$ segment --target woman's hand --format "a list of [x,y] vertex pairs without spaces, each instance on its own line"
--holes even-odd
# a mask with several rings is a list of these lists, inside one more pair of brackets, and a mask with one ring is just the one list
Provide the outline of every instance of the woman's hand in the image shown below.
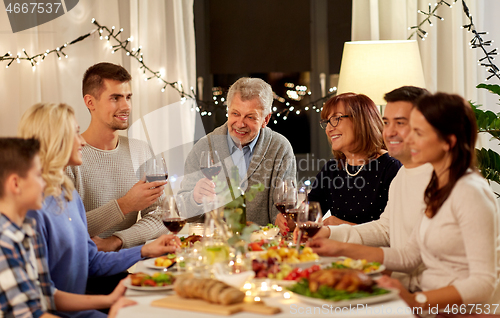
[[412,293],[411,293],[403,286],[399,280],[392,278],[388,276],[384,275],[376,281],[379,286],[385,288],[391,288],[399,290],[399,294],[402,299],[411,307],[414,307],[415,305],[414,297]]
[[331,216],[324,220],[323,221],[323,225],[339,225],[344,224],[355,225],[355,223],[350,223],[352,222],[345,221],[336,217],[337,216]]
[[282,213],[279,213],[276,218],[275,225],[279,227],[280,231],[280,232],[283,236],[287,235],[290,230],[288,227],[286,218],[284,217]]
[[152,242],[143,246],[141,250],[141,257],[157,257],[169,253],[173,253],[180,247],[181,243],[179,237],[171,234],[162,235],[158,238]]
[[321,256],[342,256],[342,250],[344,243],[329,239],[325,238],[315,238],[306,245],[312,248],[313,252]]
[[[328,226],[322,226],[320,230],[313,238],[329,238],[330,236],[330,230]],[[293,242],[296,243],[298,238],[299,229],[300,228],[296,227],[293,233]],[[306,241],[303,236],[303,242],[305,242]]]

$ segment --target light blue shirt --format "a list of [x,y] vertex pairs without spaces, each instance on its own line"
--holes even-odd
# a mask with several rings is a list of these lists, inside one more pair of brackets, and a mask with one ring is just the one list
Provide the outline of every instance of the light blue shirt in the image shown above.
[[228,130],[227,139],[229,152],[231,155],[234,165],[238,167],[241,183],[246,177],[247,171],[253,155],[255,145],[260,135],[260,129],[258,133],[251,143],[241,148],[238,147],[232,139]]

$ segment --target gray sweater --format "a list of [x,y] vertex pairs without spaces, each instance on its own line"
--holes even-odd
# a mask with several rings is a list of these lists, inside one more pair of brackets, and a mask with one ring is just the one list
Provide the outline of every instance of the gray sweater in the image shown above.
[[113,235],[119,237],[123,242],[122,248],[128,248],[139,245],[168,232],[158,216],[148,213],[156,208],[155,204],[141,211],[142,218],[136,223],[139,211],[134,212],[124,215],[116,201],[126,194],[131,187],[139,181],[144,171],[143,163],[152,156],[147,143],[119,135],[119,142],[116,148],[108,151],[95,148],[89,145],[84,146],[82,150],[83,165],[67,167],[66,172],[75,184],[76,189],[81,197],[85,207],[88,225],[88,230],[91,237],[97,235],[103,238]]
[[[251,221],[261,225],[274,222],[276,217],[279,212],[274,205],[273,195],[276,182],[287,178],[296,179],[296,160],[291,145],[285,137],[265,126],[261,129],[246,176],[242,182],[247,184],[247,188],[259,183],[264,184],[265,190],[257,194],[253,201],[246,203],[247,209],[247,221]],[[204,177],[200,170],[200,157],[201,151],[209,151],[208,139],[210,140],[213,150],[217,150],[220,157],[229,172],[234,164],[230,155],[227,140],[228,127],[225,123],[197,142],[187,157],[185,164],[185,174],[179,193],[192,213],[202,214],[202,204],[197,204],[194,200],[192,192],[197,182]],[[221,176],[225,175],[223,170]]]

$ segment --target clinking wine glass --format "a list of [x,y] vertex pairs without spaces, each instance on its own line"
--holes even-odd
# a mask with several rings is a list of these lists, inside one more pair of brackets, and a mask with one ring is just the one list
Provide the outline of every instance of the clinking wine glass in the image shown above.
[[182,211],[182,201],[179,196],[178,198],[171,196],[166,199],[163,205],[162,221],[166,228],[173,234],[178,234],[182,229],[186,223],[186,219],[180,211]]
[[152,158],[146,162],[146,179],[148,182],[161,181],[166,181],[168,178],[168,174],[165,163],[164,162],[162,158]]
[[218,152],[214,150],[215,151],[202,151],[200,158],[200,168],[205,177],[211,180],[221,172],[222,166]]
[[309,202],[306,208],[299,212],[297,218],[297,224],[299,228],[302,233],[302,241],[310,239],[319,232],[323,224],[322,220],[323,216],[319,202]]
[[287,225],[290,230],[289,234],[291,237],[291,233],[295,227],[296,217],[296,212],[291,210],[296,209],[297,199],[297,191],[295,187],[295,181],[288,179],[277,183],[274,193],[274,201],[276,208],[280,211],[287,221]]

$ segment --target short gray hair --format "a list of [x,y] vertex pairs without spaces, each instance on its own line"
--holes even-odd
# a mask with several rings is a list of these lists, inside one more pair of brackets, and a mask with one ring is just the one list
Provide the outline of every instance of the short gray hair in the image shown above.
[[271,86],[263,80],[259,78],[254,78],[244,77],[237,80],[230,88],[228,92],[227,99],[227,108],[229,108],[231,104],[233,98],[236,93],[240,93],[240,98],[244,101],[251,100],[255,98],[259,98],[262,109],[263,116],[265,117],[271,113],[271,108],[273,101],[273,94]]

